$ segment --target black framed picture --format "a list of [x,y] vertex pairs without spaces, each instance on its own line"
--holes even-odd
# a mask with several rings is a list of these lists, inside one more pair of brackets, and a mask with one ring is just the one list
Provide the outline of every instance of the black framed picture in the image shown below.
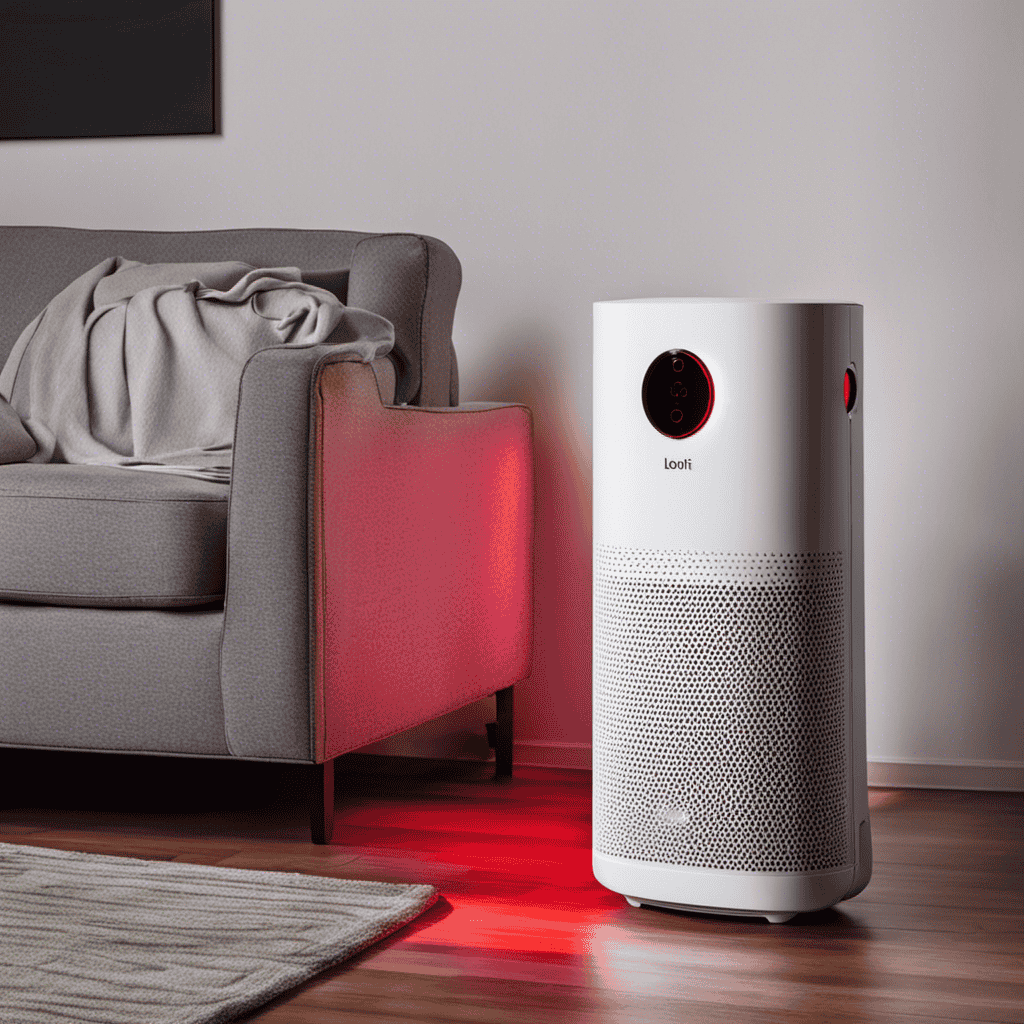
[[216,133],[215,0],[0,0],[0,139],[40,139],[201,134]]

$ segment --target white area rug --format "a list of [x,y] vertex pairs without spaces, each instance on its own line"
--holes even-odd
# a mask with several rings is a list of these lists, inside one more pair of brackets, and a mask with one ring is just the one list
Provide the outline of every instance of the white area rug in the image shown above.
[[293,873],[246,870],[88,854],[0,843],[0,1020],[5,1024],[209,1024],[231,1021],[390,934],[428,908],[438,897],[433,886],[344,880]]

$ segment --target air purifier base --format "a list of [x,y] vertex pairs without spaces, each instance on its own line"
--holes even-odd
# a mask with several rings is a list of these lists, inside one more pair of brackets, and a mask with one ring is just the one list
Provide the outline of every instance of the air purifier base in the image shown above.
[[637,908],[648,906],[694,913],[717,915],[748,917],[763,917],[773,924],[785,923],[795,917],[797,913],[774,913],[762,911],[697,906],[653,900],[640,900],[626,895],[625,899],[630,906]]
[[855,874],[854,864],[822,871],[762,872],[722,870],[637,861],[594,852],[592,864],[596,879],[607,888],[624,896],[629,902],[696,912],[788,919],[796,914],[819,911],[840,901],[851,889]]

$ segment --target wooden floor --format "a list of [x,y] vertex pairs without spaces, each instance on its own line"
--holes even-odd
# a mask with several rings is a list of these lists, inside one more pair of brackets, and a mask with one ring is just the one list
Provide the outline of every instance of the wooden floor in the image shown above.
[[590,867],[590,777],[581,771],[518,768],[512,781],[494,782],[487,766],[349,756],[337,779],[337,839],[331,847],[312,846],[285,767],[213,762],[1,751],[0,841],[148,858],[436,885],[442,898],[415,922],[357,957],[269,1004],[247,1020],[265,1023],[498,1022],[502,1024],[696,1022],[1024,1022],[1024,795],[952,791],[870,790],[875,869],[867,891],[832,910],[797,917],[787,925],[633,908],[594,881]]

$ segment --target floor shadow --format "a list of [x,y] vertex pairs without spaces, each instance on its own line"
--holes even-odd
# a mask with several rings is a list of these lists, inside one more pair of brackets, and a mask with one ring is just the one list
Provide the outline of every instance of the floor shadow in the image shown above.
[[237,810],[265,807],[281,800],[294,786],[295,766],[258,762],[104,753],[0,749],[0,809],[34,808],[83,811],[162,812]]

